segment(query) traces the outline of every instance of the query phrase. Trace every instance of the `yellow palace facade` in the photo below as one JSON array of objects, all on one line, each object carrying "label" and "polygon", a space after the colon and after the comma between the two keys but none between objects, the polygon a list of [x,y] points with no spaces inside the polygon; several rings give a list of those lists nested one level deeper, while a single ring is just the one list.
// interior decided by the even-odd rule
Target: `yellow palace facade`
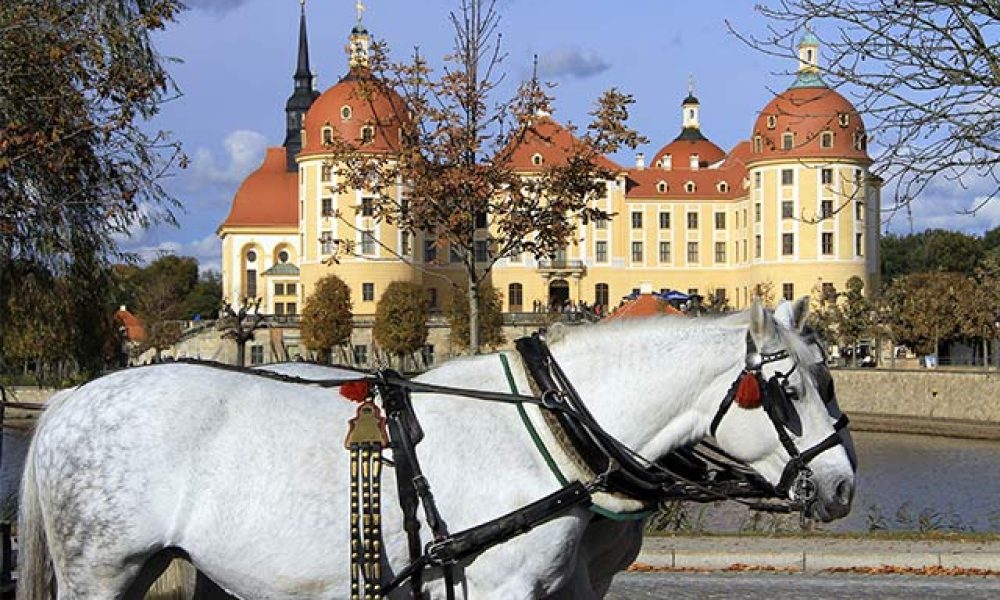
[{"label": "yellow palace facade", "polygon": [[[619,173],[598,205],[615,216],[607,221],[579,225],[576,239],[561,255],[541,260],[526,255],[501,260],[493,269],[491,282],[502,294],[505,312],[522,312],[567,302],[615,306],[627,294],[668,289],[725,299],[731,308],[744,308],[757,292],[770,291],[774,298],[800,296],[830,284],[840,291],[851,276],[860,276],[870,290],[878,278],[879,180],[870,174],[864,126],[860,115],[842,95],[824,85],[817,70],[818,41],[809,33],[800,41],[798,74],[793,84],[757,113],[748,138],[726,152],[701,133],[700,103],[690,91],[679,107],[681,133],[649,159],[639,153],[631,166],[614,165]],[[359,22],[350,35],[351,53],[348,74],[321,94],[313,86],[303,12],[294,90],[286,106],[286,138],[283,146],[269,149],[262,165],[243,182],[219,231],[223,247],[223,283],[225,299],[236,304],[244,297],[261,297],[261,311],[277,315],[297,314],[319,278],[334,272],[351,287],[355,314],[373,314],[382,292],[392,280],[413,281],[431,290],[434,303],[441,307],[453,289],[438,273],[460,281],[462,271],[432,241],[375,221],[363,189],[341,195],[332,192],[335,174],[323,145],[335,131],[364,151],[392,157],[393,130],[378,119],[379,109],[399,98],[361,98],[356,86],[367,73],[368,33]],[[539,115],[538,135],[517,150],[514,165],[527,175],[559,162],[572,142],[569,132],[549,116]],[[331,260],[340,239],[354,240],[352,252]]]}]

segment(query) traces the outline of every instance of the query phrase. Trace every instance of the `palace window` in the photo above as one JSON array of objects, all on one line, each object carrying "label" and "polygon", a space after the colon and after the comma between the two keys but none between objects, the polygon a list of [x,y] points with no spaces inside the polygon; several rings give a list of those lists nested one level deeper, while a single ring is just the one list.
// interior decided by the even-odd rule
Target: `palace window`
[{"label": "palace window", "polygon": [[370,197],[362,197],[361,211],[361,215],[365,217],[369,217],[373,216],[374,212],[374,198]]},{"label": "palace window", "polygon": [[246,291],[245,296],[252,299],[257,297],[257,273],[256,269],[247,269],[245,273],[246,283]]},{"label": "palace window", "polygon": [[285,288],[284,283],[274,283],[274,296],[281,296],[285,295]]},{"label": "palace window", "polygon": [[821,183],[825,185],[831,185],[833,181],[833,170],[829,168],[823,168],[821,171]]},{"label": "palace window", "polygon": [[594,219],[594,225],[595,229],[602,230],[606,230],[608,223],[608,219],[604,217],[598,217]]},{"label": "palace window", "polygon": [[321,166],[321,182],[330,182],[332,178],[332,166],[325,164]]},{"label": "palace window", "polygon": [[863,234],[859,233],[856,236],[856,255],[860,257],[864,255],[863,248]]},{"label": "palace window", "polygon": [[783,233],[782,236],[782,254],[787,256],[794,254],[794,234],[790,233]]},{"label": "palace window", "polygon": [[667,192],[667,185],[665,182],[661,181],[657,183],[657,191],[662,194]]},{"label": "palace window", "polygon": [[511,283],[508,287],[508,303],[510,312],[521,312],[523,301],[523,288],[521,283]]},{"label": "palace window", "polygon": [[366,255],[374,255],[376,251],[375,245],[376,246],[374,234],[371,230],[366,230],[361,232],[361,254]]},{"label": "palace window", "polygon": [[332,231],[322,231],[320,237],[321,249],[321,253],[325,255],[333,254],[334,250],[334,243],[332,233]]},{"label": "palace window", "polygon": [[794,145],[794,133],[785,133],[782,137],[782,150],[789,150],[793,149]]},{"label": "palace window", "polygon": [[782,169],[781,174],[781,181],[782,185],[794,185],[794,171],[791,169]]},{"label": "palace window", "polygon": [[699,263],[699,246],[698,242],[688,242],[687,247],[687,263]]},{"label": "palace window", "polygon": [[717,212],[714,216],[716,230],[724,230],[726,227],[726,214],[723,212]]},{"label": "palace window", "polygon": [[434,346],[430,344],[425,344],[421,349],[421,356],[425,366],[430,366],[434,365],[435,361],[435,357]]},{"label": "palace window", "polygon": [[295,295],[297,292],[297,283],[286,283],[285,290],[286,295]]},{"label": "palace window", "polygon": [[759,190],[762,186],[762,175],[760,171],[756,171],[754,174],[754,188]]},{"label": "palace window", "polygon": [[637,263],[643,261],[643,243],[640,241],[632,242],[631,249],[631,257],[632,261]]},{"label": "palace window", "polygon": [[832,200],[823,200],[821,203],[821,215],[824,219],[833,217],[833,204]]},{"label": "palace window", "polygon": [[255,344],[250,347],[250,365],[260,365],[264,363],[264,346],[259,344]]},{"label": "palace window", "polygon": [[759,223],[761,220],[762,207],[761,203],[755,203],[754,211],[755,217],[755,222]]},{"label": "palace window", "polygon": [[753,151],[756,153],[761,153],[763,148],[762,136],[756,134],[753,139]]},{"label": "palace window", "polygon": [[687,229],[698,229],[698,216],[699,216],[697,212],[687,212]]},{"label": "palace window", "polygon": [[659,244],[659,263],[671,263],[671,243],[667,241],[660,241]]},{"label": "palace window", "polygon": [[432,263],[436,261],[437,257],[437,249],[436,240],[424,240],[424,263]]},{"label": "palace window", "polygon": [[608,259],[607,254],[607,241],[595,241],[595,261],[598,263],[606,263]]},{"label": "palace window", "polygon": [[631,223],[632,229],[642,229],[643,225],[643,213],[639,212],[631,212]]},{"label": "palace window", "polygon": [[476,240],[474,243],[475,262],[485,262],[489,261],[488,240]]},{"label": "palace window", "polygon": [[332,144],[333,140],[333,129],[329,127],[325,127],[322,129],[322,133],[321,137],[323,145],[328,145]]},{"label": "palace window", "polygon": [[334,215],[333,201],[333,197],[323,197],[321,200],[321,210],[322,216],[327,217]]},{"label": "palace window", "polygon": [[766,118],[767,129],[774,129],[777,123],[777,119],[775,115],[768,115]]},{"label": "palace window", "polygon": [[794,203],[791,201],[782,201],[782,219],[790,219],[794,217]]},{"label": "palace window", "polygon": [[368,364],[368,349],[367,345],[360,344],[353,346],[353,353],[354,363],[357,365],[361,365],[363,366]]},{"label": "palace window", "polygon": [[352,109],[349,105],[344,105],[341,109],[340,113],[343,120],[349,120],[352,116]]},{"label": "palace window", "polygon": [[595,286],[595,304],[605,306],[609,305],[609,297],[610,297],[608,284],[604,283],[597,283]]},{"label": "palace window", "polygon": [[782,283],[782,297],[786,300],[790,301],[794,300],[794,283]]},{"label": "palace window", "polygon": [[821,148],[825,149],[829,149],[833,147],[834,133],[829,131],[823,131],[820,136],[820,144]]},{"label": "palace window", "polygon": [[671,214],[668,212],[659,212],[659,229],[669,229],[671,226]]},{"label": "palace window", "polygon": [[822,253],[825,255],[832,255],[834,251],[833,248],[833,233],[829,232],[823,232],[821,240],[822,248]]},{"label": "palace window", "polygon": [[855,214],[856,220],[863,220],[863,202],[858,199],[855,203]]},{"label": "palace window", "polygon": [[715,242],[715,263],[726,263],[726,246],[725,242]]},{"label": "palace window", "polygon": [[755,235],[755,258],[761,258],[762,254],[762,239],[761,235]]},{"label": "palace window", "polygon": [[363,282],[362,285],[362,301],[367,302],[373,302],[375,297],[375,286],[373,282]]}]

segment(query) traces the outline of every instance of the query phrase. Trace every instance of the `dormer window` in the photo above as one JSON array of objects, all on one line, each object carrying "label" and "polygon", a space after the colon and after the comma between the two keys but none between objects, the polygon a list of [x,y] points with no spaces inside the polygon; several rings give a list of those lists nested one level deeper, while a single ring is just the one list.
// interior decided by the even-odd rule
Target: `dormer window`
[{"label": "dormer window", "polygon": [[369,125],[361,128],[361,143],[366,145],[373,143],[375,135],[375,128]]},{"label": "dormer window", "polygon": [[322,145],[328,145],[332,144],[333,140],[333,131],[331,127],[324,127],[322,130]]},{"label": "dormer window", "polygon": [[344,121],[351,119],[353,112],[351,107],[345,104],[340,111],[341,117]]},{"label": "dormer window", "polygon": [[690,168],[693,170],[697,170],[699,167],[699,154],[690,154]]},{"label": "dormer window", "polygon": [[759,135],[755,135],[753,139],[753,151],[756,153],[761,153],[763,146],[762,137]]},{"label": "dormer window", "polygon": [[853,136],[853,145],[855,150],[861,151],[865,150],[866,144],[866,135],[862,132],[855,132]]},{"label": "dormer window", "polygon": [[766,122],[768,129],[775,129],[777,122],[776,115],[767,115]]},{"label": "dormer window", "polygon": [[821,148],[825,149],[829,149],[833,147],[834,133],[829,131],[825,131],[820,134],[820,144]]},{"label": "dormer window", "polygon": [[661,167],[665,170],[672,170],[672,156],[669,154],[665,154],[661,159]]},{"label": "dormer window", "polygon": [[688,193],[694,193],[696,189],[696,185],[693,181],[689,181],[685,183],[685,191]]},{"label": "dormer window", "polygon": [[659,181],[657,184],[656,188],[658,192],[662,194],[667,192],[668,188],[667,184],[663,181]]},{"label": "dormer window", "polygon": [[537,153],[532,156],[531,163],[536,166],[540,166],[544,163],[544,159],[543,157],[540,153]]},{"label": "dormer window", "polygon": [[849,113],[839,113],[838,118],[838,122],[841,127],[845,127],[849,126],[850,122],[850,117]]},{"label": "dormer window", "polygon": [[789,150],[793,149],[794,145],[794,133],[784,133],[782,136],[782,150]]},{"label": "dormer window", "polygon": [[727,193],[729,190],[729,186],[727,182],[722,181],[718,183],[717,188],[720,193]]}]

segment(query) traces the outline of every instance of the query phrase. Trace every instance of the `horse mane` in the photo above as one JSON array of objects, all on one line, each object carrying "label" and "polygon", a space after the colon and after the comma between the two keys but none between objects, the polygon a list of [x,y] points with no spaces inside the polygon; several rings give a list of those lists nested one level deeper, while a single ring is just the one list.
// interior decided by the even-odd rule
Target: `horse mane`
[{"label": "horse mane", "polygon": [[620,319],[585,325],[570,326],[559,324],[549,328],[545,335],[546,341],[553,346],[565,344],[590,343],[609,334],[626,334],[647,331],[651,326],[661,330],[674,330],[678,331],[714,329],[734,329],[745,328],[749,323],[749,310],[734,313],[704,316],[695,318],[672,315],[661,315],[630,319]]}]

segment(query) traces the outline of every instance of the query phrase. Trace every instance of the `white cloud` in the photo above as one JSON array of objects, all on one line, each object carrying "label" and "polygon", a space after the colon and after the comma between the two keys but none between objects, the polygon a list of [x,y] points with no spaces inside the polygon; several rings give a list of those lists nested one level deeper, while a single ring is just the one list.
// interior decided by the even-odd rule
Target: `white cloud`
[{"label": "white cloud", "polygon": [[205,147],[199,148],[193,153],[190,166],[184,175],[186,184],[189,190],[197,190],[212,186],[236,186],[251,172],[261,165],[267,143],[266,137],[259,132],[248,130],[236,130],[227,135],[222,142],[225,153],[224,164],[219,164],[213,152]]},{"label": "white cloud", "polygon": [[190,8],[194,9],[198,9],[217,14],[223,14],[235,9],[245,4],[247,0],[185,0],[185,4]]},{"label": "white cloud", "polygon": [[599,74],[610,68],[611,64],[595,52],[573,48],[564,48],[542,55],[539,59],[539,72],[544,77],[558,78],[565,76],[579,78],[585,78]]},{"label": "white cloud", "polygon": [[[981,207],[973,214],[969,214],[971,210],[979,206],[993,189],[995,183],[986,178],[968,178],[961,182],[939,176],[911,204],[909,211],[902,209],[884,218],[887,222],[886,229],[893,232],[905,234],[910,232],[912,218],[912,231],[917,232],[929,229],[945,229],[965,232],[971,234],[981,234],[990,229],[1000,226],[1000,198],[994,198]],[[883,193],[883,205],[884,209],[891,201],[893,191],[887,188]]]}]

